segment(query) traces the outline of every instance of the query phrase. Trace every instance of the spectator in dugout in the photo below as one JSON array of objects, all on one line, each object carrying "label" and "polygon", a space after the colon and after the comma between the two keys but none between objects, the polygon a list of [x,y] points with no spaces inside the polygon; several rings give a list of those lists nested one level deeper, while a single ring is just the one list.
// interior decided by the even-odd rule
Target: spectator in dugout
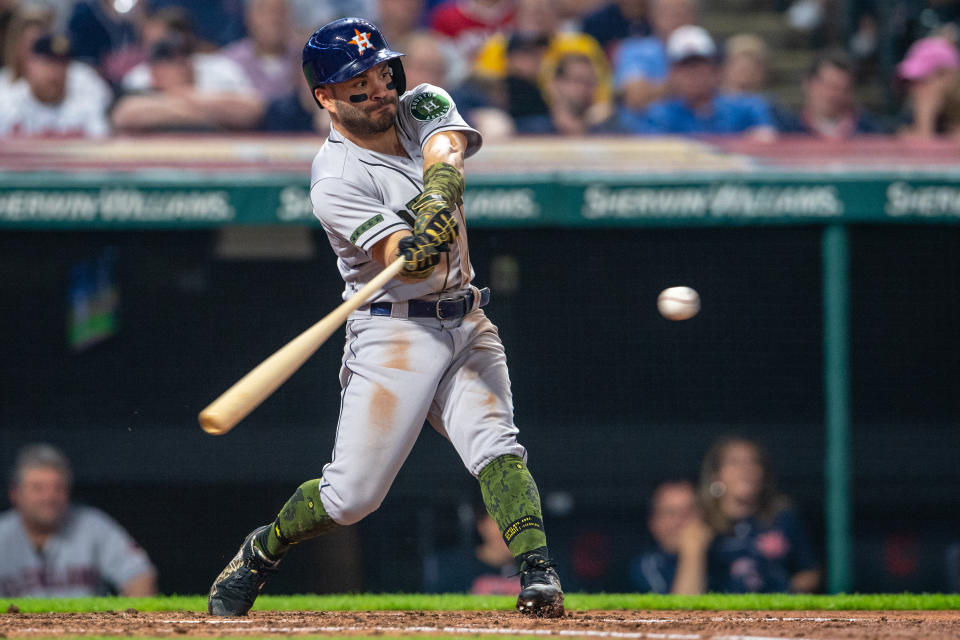
[{"label": "spectator in dugout", "polygon": [[106,117],[107,106],[95,91],[70,90],[68,78],[71,61],[70,41],[66,36],[47,34],[35,39],[30,51],[23,61],[24,77],[0,93],[0,136],[19,137],[55,136],[60,137],[104,137],[110,130]]},{"label": "spectator in dugout", "polygon": [[120,525],[104,513],[92,507],[73,505],[70,501],[72,471],[66,456],[58,449],[48,444],[32,444],[19,451],[11,477],[9,495],[12,509],[0,514],[0,597],[76,597],[106,595],[111,592],[130,597],[148,596],[156,594],[156,572],[147,555]]},{"label": "spectator in dugout", "polygon": [[665,98],[652,103],[644,110],[639,112],[625,108],[620,111],[620,125],[624,130],[638,134],[705,135],[734,135],[747,136],[758,141],[774,140],[776,136],[770,104],[760,95],[722,93],[719,89],[719,70],[716,45],[704,28],[693,25],[685,25],[672,32],[667,43],[667,54],[671,64],[669,80],[670,92]]},{"label": "spectator in dugout", "polygon": [[677,582],[679,556],[684,555],[684,566],[681,573],[699,575],[706,572],[691,563],[699,559],[699,555],[687,553],[688,549],[699,549],[702,544],[700,540],[706,536],[708,545],[714,536],[703,520],[696,489],[693,483],[685,479],[671,479],[658,484],[652,495],[648,523],[648,529],[654,541],[653,547],[647,549],[631,561],[629,568],[629,578],[632,587],[638,592],[673,593],[684,593],[683,574]]},{"label": "spectator in dugout", "polygon": [[152,46],[146,63],[135,68],[124,78],[123,86],[128,93],[117,101],[112,113],[113,127],[119,131],[134,132],[252,130],[260,125],[266,105],[253,89],[243,69],[234,62],[220,55],[195,53],[190,42],[176,33]]},{"label": "spectator in dugout", "polygon": [[[677,591],[683,593],[702,593],[708,591],[734,593],[757,592],[784,592],[807,593],[816,591],[820,586],[821,572],[802,522],[786,497],[778,492],[770,463],[765,451],[754,441],[739,437],[726,437],[715,442],[706,455],[702,465],[699,492],[705,520],[711,530],[708,536],[691,537],[690,545],[680,553],[682,565],[685,553],[689,569]],[[678,583],[681,571],[678,564]]]},{"label": "spectator in dugout", "polygon": [[823,139],[841,140],[864,134],[876,134],[883,133],[881,126],[871,114],[857,106],[854,91],[854,71],[852,62],[841,52],[821,54],[814,61],[808,71],[803,86],[803,102],[800,112],[795,114],[785,109],[775,109],[776,128],[782,133],[811,135]]}]

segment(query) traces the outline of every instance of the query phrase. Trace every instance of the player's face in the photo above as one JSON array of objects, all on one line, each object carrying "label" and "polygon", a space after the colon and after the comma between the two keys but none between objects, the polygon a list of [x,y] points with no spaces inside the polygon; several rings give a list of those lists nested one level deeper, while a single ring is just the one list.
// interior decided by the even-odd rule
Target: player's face
[{"label": "player's face", "polygon": [[394,82],[388,63],[383,63],[345,82],[332,86],[332,97],[335,104],[330,111],[336,121],[352,133],[359,136],[376,135],[387,131],[394,125],[398,106],[398,96],[395,88],[386,88]]},{"label": "player's face", "polygon": [[54,530],[60,525],[69,505],[69,487],[67,479],[58,469],[44,467],[33,467],[25,470],[19,483],[11,489],[10,496],[11,502],[20,513],[24,521],[30,526],[46,530]]}]

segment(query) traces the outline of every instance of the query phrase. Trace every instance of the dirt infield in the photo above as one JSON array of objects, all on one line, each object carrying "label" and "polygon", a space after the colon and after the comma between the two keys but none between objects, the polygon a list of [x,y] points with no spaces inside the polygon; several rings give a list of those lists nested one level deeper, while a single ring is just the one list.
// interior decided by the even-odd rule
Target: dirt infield
[{"label": "dirt infield", "polygon": [[921,639],[925,640],[960,639],[960,611],[823,612],[725,611],[575,611],[558,620],[531,619],[512,612],[441,612],[423,611],[383,612],[254,612],[245,618],[226,619],[194,612],[143,612],[129,611],[81,614],[42,614],[0,613],[0,638],[33,638],[83,635],[188,637],[321,635],[326,636],[376,635],[380,636],[427,635],[480,637],[484,636],[523,635],[596,638],[670,640],[766,640],[775,638],[804,639]]}]

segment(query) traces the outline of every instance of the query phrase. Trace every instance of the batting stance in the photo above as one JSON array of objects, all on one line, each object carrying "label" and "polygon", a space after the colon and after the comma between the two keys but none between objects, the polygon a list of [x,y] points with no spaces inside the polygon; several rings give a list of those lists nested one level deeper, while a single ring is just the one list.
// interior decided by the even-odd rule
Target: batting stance
[{"label": "batting stance", "polygon": [[519,565],[522,585],[516,608],[531,615],[555,617],[564,615],[562,587],[547,550],[538,489],[526,465],[526,450],[517,441],[508,371],[499,333],[481,308],[489,302],[490,290],[474,287],[462,201],[465,158],[479,150],[482,137],[461,118],[447,92],[425,83],[407,92],[400,54],[390,49],[375,25],[358,18],[346,18],[326,24],[312,35],[303,49],[303,71],[319,106],[330,112],[331,132],[312,163],[311,196],[314,210],[328,236],[345,284],[345,300],[399,256],[404,257],[403,275],[390,281],[376,297],[349,316],[340,378],[342,403],[331,462],[323,468],[322,477],[302,483],[272,523],[253,530],[210,589],[209,612],[226,616],[246,615],[266,580],[292,545],[362,519],[380,506],[426,420],[452,443],[467,469],[478,478],[485,503]]}]

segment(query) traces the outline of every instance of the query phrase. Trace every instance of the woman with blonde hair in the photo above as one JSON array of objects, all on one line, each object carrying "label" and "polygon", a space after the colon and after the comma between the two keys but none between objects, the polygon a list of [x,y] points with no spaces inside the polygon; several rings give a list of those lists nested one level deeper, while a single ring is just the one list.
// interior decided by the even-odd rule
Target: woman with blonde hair
[{"label": "woman with blonde hair", "polygon": [[677,574],[683,592],[713,591],[720,592],[814,592],[820,585],[821,573],[804,527],[787,498],[778,491],[768,456],[758,442],[742,437],[725,437],[715,442],[705,456],[701,471],[699,494],[706,526],[691,527],[682,538]]}]

